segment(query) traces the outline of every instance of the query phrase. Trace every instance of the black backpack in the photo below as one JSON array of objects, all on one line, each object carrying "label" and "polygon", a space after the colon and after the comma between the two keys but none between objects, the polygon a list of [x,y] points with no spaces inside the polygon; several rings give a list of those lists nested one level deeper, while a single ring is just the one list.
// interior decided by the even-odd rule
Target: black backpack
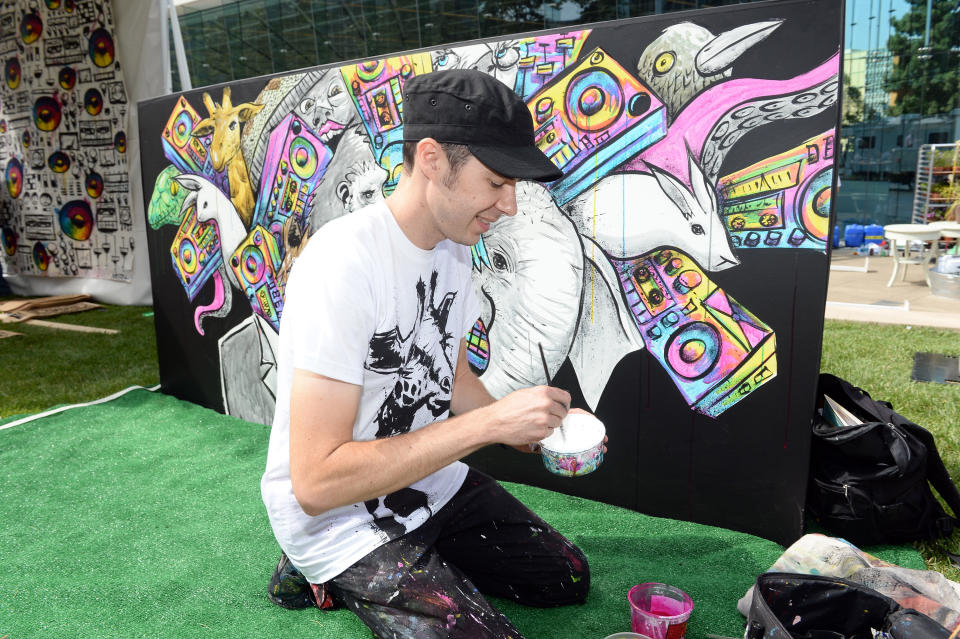
[{"label": "black backpack", "polygon": [[865,423],[859,425],[838,427],[828,422],[818,412],[814,417],[807,505],[815,520],[831,532],[856,544],[897,543],[934,539],[949,535],[960,522],[946,513],[931,491],[931,483],[956,516],[960,514],[960,494],[943,464],[932,436],[928,431],[897,413],[888,402],[876,401],[866,392],[835,376],[825,373],[820,375],[818,394],[821,402],[826,394]]}]

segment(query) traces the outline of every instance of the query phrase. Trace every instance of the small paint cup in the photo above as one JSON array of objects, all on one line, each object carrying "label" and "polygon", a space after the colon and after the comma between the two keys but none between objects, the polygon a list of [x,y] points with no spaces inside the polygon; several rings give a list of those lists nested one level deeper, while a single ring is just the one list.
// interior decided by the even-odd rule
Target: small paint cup
[{"label": "small paint cup", "polygon": [[552,473],[567,477],[578,477],[594,471],[603,461],[603,442],[605,435],[605,428],[602,422],[593,415],[585,413],[568,413],[560,425],[551,435],[540,442],[541,454],[545,467]]},{"label": "small paint cup", "polygon": [[631,609],[631,630],[654,639],[684,639],[688,621],[694,608],[693,600],[683,591],[675,587],[661,583],[645,583],[634,586],[627,594]]}]

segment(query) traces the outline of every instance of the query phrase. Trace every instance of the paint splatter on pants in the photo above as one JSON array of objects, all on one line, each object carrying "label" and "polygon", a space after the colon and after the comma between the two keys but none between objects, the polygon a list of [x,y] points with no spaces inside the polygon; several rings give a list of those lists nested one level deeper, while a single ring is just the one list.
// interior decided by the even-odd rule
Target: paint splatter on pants
[{"label": "paint splatter on pants", "polygon": [[582,552],[485,474],[471,468],[460,491],[423,526],[377,549],[325,585],[335,601],[353,610],[378,638],[410,637],[420,639],[445,637],[523,639],[513,624],[484,598],[483,594],[511,599],[527,606],[549,607],[583,602],[589,589],[589,568]]}]

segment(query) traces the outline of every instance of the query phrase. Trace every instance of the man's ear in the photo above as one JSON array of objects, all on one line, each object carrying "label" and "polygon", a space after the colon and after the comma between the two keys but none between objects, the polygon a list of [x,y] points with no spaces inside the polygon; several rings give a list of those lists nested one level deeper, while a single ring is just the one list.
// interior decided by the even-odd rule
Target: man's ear
[{"label": "man's ear", "polygon": [[444,174],[445,163],[447,162],[446,155],[439,142],[432,138],[424,138],[417,142],[416,153],[415,168],[420,169],[428,179],[432,180]]}]

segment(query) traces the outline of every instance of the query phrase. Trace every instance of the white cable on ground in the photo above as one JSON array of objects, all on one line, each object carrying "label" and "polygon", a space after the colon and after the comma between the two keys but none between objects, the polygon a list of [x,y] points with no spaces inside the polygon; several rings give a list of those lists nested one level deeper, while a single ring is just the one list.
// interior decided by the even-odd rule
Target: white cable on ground
[{"label": "white cable on ground", "polygon": [[16,420],[9,423],[0,425],[0,430],[2,430],[26,423],[45,417],[57,414],[70,409],[86,407],[95,405],[107,402],[117,398],[133,390],[147,390],[152,392],[160,389],[160,384],[148,388],[136,385],[128,387],[111,395],[95,400],[89,402],[62,406]]}]

